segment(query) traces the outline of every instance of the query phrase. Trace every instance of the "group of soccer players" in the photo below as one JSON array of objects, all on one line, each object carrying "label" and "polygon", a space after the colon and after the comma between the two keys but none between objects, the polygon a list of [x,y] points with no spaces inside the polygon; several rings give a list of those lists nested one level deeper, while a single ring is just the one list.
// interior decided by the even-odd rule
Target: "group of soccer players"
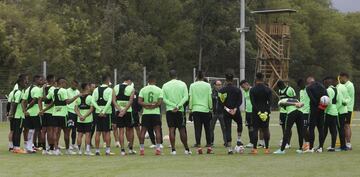
[{"label": "group of soccer players", "polygon": [[[205,128],[206,146],[206,154],[213,154],[215,125],[218,120],[223,134],[222,139],[229,155],[235,152],[243,153],[245,148],[252,148],[251,153],[258,154],[258,147],[263,147],[265,155],[270,153],[269,143],[270,139],[269,123],[273,96],[273,91],[264,81],[264,75],[260,73],[256,74],[255,84],[251,84],[244,80],[240,82],[241,90],[233,83],[233,74],[229,73],[225,74],[226,80],[224,84],[219,80],[215,80],[212,87],[204,77],[204,72],[198,71],[197,80],[188,87],[185,83],[177,78],[176,70],[172,70],[168,73],[171,79],[161,87],[156,86],[156,79],[152,74],[148,78],[148,84],[137,93],[130,76],[123,77],[123,82],[112,87],[111,78],[107,75],[103,75],[101,85],[86,83],[79,84],[76,80],[69,81],[62,77],[56,78],[52,75],[48,75],[46,79],[39,75],[35,75],[30,85],[28,75],[24,74],[20,75],[13,90],[9,94],[8,118],[10,119],[9,150],[14,153],[34,153],[41,150],[43,155],[62,155],[59,143],[62,132],[65,144],[65,154],[71,155],[80,154],[91,155],[100,155],[100,138],[104,139],[105,155],[112,155],[111,148],[111,130],[115,139],[116,147],[120,147],[120,155],[137,154],[134,149],[135,129],[140,145],[140,155],[145,155],[144,143],[146,134],[149,134],[156,155],[162,155],[163,142],[161,110],[163,104],[166,111],[166,120],[169,130],[171,154],[176,156],[175,140],[177,128],[186,155],[192,154],[188,144],[188,137],[186,129],[186,112],[189,111],[189,120],[194,122],[195,142],[195,147],[198,154],[205,154],[201,146],[202,128]],[[283,134],[279,150],[273,153],[278,154],[284,154],[286,148],[290,148],[290,141],[292,134],[292,127],[296,122],[299,144],[298,153],[311,152],[322,152],[325,139],[329,129],[331,136],[331,145],[327,151],[334,151],[338,132],[340,140],[340,150],[345,151],[351,149],[351,131],[350,127],[355,95],[354,87],[346,73],[340,73],[339,78],[327,77],[320,84],[312,77],[297,82],[300,92],[298,98],[294,88],[279,79],[277,83],[280,112],[280,123]],[[242,118],[240,109],[243,99],[244,94],[246,123],[248,128],[250,143],[245,146],[241,139],[243,128]],[[232,145],[232,120],[236,123],[237,140],[234,149]],[[319,146],[314,148],[315,132],[315,126],[318,130],[319,138]],[[24,141],[24,149],[20,148],[22,132]],[[330,100],[326,102],[322,101],[325,95]],[[95,146],[91,145],[94,134]],[[82,149],[83,136],[85,143]],[[91,151],[95,148],[95,154]]]}]

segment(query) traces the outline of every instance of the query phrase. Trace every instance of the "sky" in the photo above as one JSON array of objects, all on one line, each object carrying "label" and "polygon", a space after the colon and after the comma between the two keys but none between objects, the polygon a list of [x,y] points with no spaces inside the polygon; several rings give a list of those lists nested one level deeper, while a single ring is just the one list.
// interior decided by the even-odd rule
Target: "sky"
[{"label": "sky", "polygon": [[360,0],[331,0],[333,1],[333,5],[334,7],[342,12],[360,12]]}]

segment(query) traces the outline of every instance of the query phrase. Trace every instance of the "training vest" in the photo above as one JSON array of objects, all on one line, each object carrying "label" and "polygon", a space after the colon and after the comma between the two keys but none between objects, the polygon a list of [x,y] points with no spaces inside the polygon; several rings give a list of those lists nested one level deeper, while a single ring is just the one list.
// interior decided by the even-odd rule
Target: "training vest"
[{"label": "training vest", "polygon": [[279,92],[280,101],[282,99],[290,98],[294,98],[295,97],[291,97],[287,95],[287,93],[289,86],[287,86],[284,91],[283,93],[280,89]]},{"label": "training vest", "polygon": [[116,96],[116,100],[119,101],[129,101],[130,97],[131,96],[126,96],[125,94],[125,90],[128,85],[123,84],[119,84],[119,91],[117,95]]},{"label": "training vest", "polygon": [[67,105],[65,100],[63,101],[59,100],[59,96],[58,95],[59,89],[55,89],[54,92],[54,105],[57,106],[66,106]]},{"label": "training vest", "polygon": [[334,89],[335,94],[333,99],[332,100],[332,104],[336,104],[337,102],[337,96],[338,92],[337,94],[337,88],[333,88],[332,86],[333,91]]},{"label": "training vest", "polygon": [[107,87],[98,87],[98,97],[97,104],[100,106],[104,106],[107,104],[107,100],[106,102],[103,97],[105,89],[109,88]]},{"label": "training vest", "polygon": [[90,95],[85,95],[80,97],[81,102],[79,106],[78,105],[79,109],[83,110],[87,110],[90,109],[90,105],[86,104],[86,98]]},{"label": "training vest", "polygon": [[51,99],[47,99],[46,96],[48,95],[49,91],[49,89],[52,87],[50,86],[46,86],[44,92],[45,92],[44,96],[45,94],[45,98],[44,103],[48,105],[49,104],[50,104],[52,100]]}]

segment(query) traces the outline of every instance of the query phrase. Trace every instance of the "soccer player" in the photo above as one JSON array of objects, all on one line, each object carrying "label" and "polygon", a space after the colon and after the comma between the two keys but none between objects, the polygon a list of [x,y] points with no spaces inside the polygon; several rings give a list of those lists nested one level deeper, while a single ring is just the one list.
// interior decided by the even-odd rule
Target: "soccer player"
[{"label": "soccer player", "polygon": [[[212,108],[212,91],[211,87],[209,83],[202,81],[204,80],[204,76],[202,71],[198,71],[197,76],[197,81],[190,85],[189,94],[190,97],[189,102],[189,109],[193,115],[196,144],[201,145],[201,140],[202,126],[205,130],[206,140],[207,154],[212,154],[213,152],[211,145],[211,141],[210,126],[211,116],[210,116]],[[199,146],[197,150],[198,154],[202,154],[202,148]]]},{"label": "soccer player", "polygon": [[74,100],[74,102],[72,102],[67,105],[68,109],[68,116],[67,125],[68,127],[71,131],[71,143],[70,150],[75,149],[76,135],[76,131],[77,115],[75,112],[75,100],[77,99],[71,99],[79,95],[80,93],[78,89],[79,85],[78,81],[74,80],[71,82],[71,86],[67,89],[68,97],[70,99]]},{"label": "soccer player", "polygon": [[283,98],[279,101],[279,106],[283,107],[286,111],[287,113],[285,121],[285,131],[280,149],[274,152],[274,154],[285,154],[285,149],[287,144],[291,144],[290,143],[291,130],[295,122],[296,123],[297,133],[298,133],[299,149],[296,150],[297,153],[303,153],[302,146],[303,148],[303,121],[302,112],[297,109],[303,107],[303,103],[299,102],[296,98],[296,93],[294,89],[290,86],[288,86],[281,80],[277,81],[277,86],[282,90],[286,89],[287,90],[282,93],[284,94]]},{"label": "soccer player", "polygon": [[345,135],[346,145],[349,150],[353,149],[352,148],[351,141],[351,136],[352,134],[350,125],[351,123],[352,113],[354,109],[355,95],[355,89],[353,84],[349,79],[349,75],[346,73],[342,72],[341,74],[340,72],[340,81],[343,85],[344,84],[347,89],[348,93],[348,95],[350,99],[347,105],[348,113],[348,115],[345,120]]},{"label": "soccer player", "polygon": [[161,116],[160,107],[162,103],[162,92],[161,88],[158,87],[154,84],[156,84],[156,80],[154,76],[150,75],[148,79],[148,85],[141,89],[139,94],[138,103],[143,107],[142,120],[142,125],[140,133],[139,142],[140,140],[140,155],[144,155],[144,143],[145,135],[146,131],[150,128],[154,131],[155,131],[156,141],[156,147],[155,154],[157,155],[161,155],[161,150],[160,146],[161,138],[162,138],[160,130],[161,124]]},{"label": "soccer player", "polygon": [[250,143],[247,145],[245,146],[251,148],[253,147],[253,144],[250,142],[254,142],[252,140],[253,135],[252,134],[254,133],[253,130],[252,110],[252,106],[250,97],[250,93],[251,87],[249,83],[245,80],[242,80],[240,83],[240,85],[244,92],[245,103],[246,121],[246,126],[248,127],[248,131]]},{"label": "soccer player", "polygon": [[[25,108],[24,112],[25,116],[25,119],[24,124],[28,131],[27,136],[27,140],[26,149],[28,153],[35,153],[32,146],[35,138],[35,141],[38,137],[39,133],[41,129],[40,110],[42,110],[42,103],[40,98],[41,98],[43,94],[41,88],[43,84],[43,80],[42,76],[36,74],[33,78],[33,84],[29,87],[26,90],[23,96],[22,104],[24,104]],[[36,143],[35,142],[35,147],[37,147]]]},{"label": "soccer player", "polygon": [[324,141],[325,141],[328,131],[329,130],[330,130],[331,138],[331,147],[327,150],[330,152],[335,152],[335,147],[337,135],[337,130],[338,112],[338,108],[342,103],[342,99],[343,99],[342,95],[335,87],[335,78],[330,77],[326,77],[323,81],[324,85],[327,89],[327,93],[330,99],[330,101],[326,108],[325,113],[324,134]]},{"label": "soccer player", "polygon": [[240,111],[240,107],[242,103],[242,93],[240,89],[233,85],[233,75],[232,73],[229,73],[225,74],[226,81],[225,86],[221,89],[219,91],[219,97],[224,109],[223,113],[225,125],[226,143],[229,155],[233,154],[232,143],[231,145],[232,140],[231,133],[232,124],[232,120],[234,120],[237,124],[237,143],[235,149],[238,152],[242,153],[244,149],[243,144],[241,140],[242,128],[242,119]]},{"label": "soccer player", "polygon": [[[326,89],[325,88],[321,83],[317,82],[316,82],[314,77],[311,76],[307,78],[307,84],[306,91],[310,99],[310,112],[309,137],[310,145],[309,150],[308,150],[304,152],[309,152],[311,153],[315,151],[321,153],[323,150],[323,144],[324,130],[323,132],[324,124],[324,109],[319,107],[320,99],[323,96],[327,95]],[[315,136],[314,132],[316,126],[317,127],[319,135],[319,147],[316,149],[314,149],[314,144]]]},{"label": "soccer player", "polygon": [[[253,123],[254,131],[252,132],[258,132],[259,129],[262,129],[264,139],[265,143],[265,154],[269,154],[270,152],[269,147],[270,133],[269,129],[270,109],[271,101],[272,97],[272,93],[271,89],[267,86],[265,85],[264,80],[264,75],[261,73],[257,73],[256,76],[255,85],[250,91],[250,97],[253,108],[252,112],[253,114],[252,119],[253,117]],[[253,143],[253,148],[251,152],[252,154],[256,154],[258,153],[257,149],[257,145],[258,137],[257,133],[253,133],[253,139],[252,145]]]},{"label": "soccer player", "polygon": [[140,118],[139,113],[141,110],[142,109],[138,102],[139,94],[135,89],[134,92],[135,90],[134,95],[134,99],[132,105],[132,111],[134,122],[134,128],[136,132],[137,137],[140,138],[140,130],[141,132],[140,125]]},{"label": "soccer player", "polygon": [[107,75],[103,75],[105,76],[102,76],[102,85],[101,85],[94,90],[92,96],[92,103],[95,108],[95,113],[94,117],[96,122],[96,126],[95,143],[96,151],[95,153],[98,157],[100,154],[100,135],[102,135],[103,139],[106,144],[106,150],[105,154],[108,155],[112,155],[111,150],[110,152],[111,139],[110,135],[111,125],[111,107],[113,91],[109,86],[111,77]]},{"label": "soccer player", "polygon": [[129,143],[128,145],[129,149],[128,153],[131,155],[136,154],[136,150],[133,150],[134,132],[134,122],[132,110],[132,104],[134,97],[134,88],[132,84],[131,78],[127,76],[124,77],[124,82],[121,84],[119,84],[114,87],[113,100],[112,100],[115,107],[118,111],[116,114],[118,115],[117,122],[117,127],[119,130],[119,138],[121,149],[120,155],[126,155],[124,144],[124,129],[126,129],[126,138]]},{"label": "soccer player", "polygon": [[210,124],[211,141],[211,145],[214,146],[215,134],[214,136],[215,126],[218,120],[219,120],[220,126],[222,133],[223,136],[222,136],[225,148],[226,146],[227,140],[226,142],[225,126],[223,114],[224,109],[219,99],[218,91],[222,88],[222,83],[220,80],[216,80],[213,85],[214,85],[214,87],[212,91],[213,112],[212,117]]},{"label": "soccer player", "polygon": [[306,89],[305,82],[303,79],[299,79],[297,83],[297,84],[300,89],[299,97],[300,99],[299,101],[304,104],[303,107],[299,108],[299,109],[302,113],[304,129],[303,130],[304,140],[303,151],[307,151],[309,148],[309,122],[310,104],[310,99],[307,94]]},{"label": "soccer player", "polygon": [[14,147],[13,144],[13,134],[14,132],[12,126],[13,128],[13,118],[12,120],[9,116],[11,107],[11,104],[14,100],[14,90],[17,90],[18,88],[18,84],[16,83],[17,88],[12,90],[9,94],[7,100],[8,98],[7,102],[6,111],[6,116],[7,116],[10,123],[10,130],[8,136],[8,142],[9,140],[8,149],[10,151],[12,151]]},{"label": "soccer player", "polygon": [[12,152],[22,154],[26,153],[27,152],[21,149],[20,148],[21,133],[22,133],[24,119],[25,117],[23,109],[21,102],[23,94],[27,84],[28,84],[28,80],[27,75],[23,74],[21,74],[18,79],[17,81],[18,87],[17,89],[13,90],[10,102],[10,108],[8,116],[11,123],[11,129],[13,132],[11,139],[12,138],[11,142],[13,143],[13,148]]},{"label": "soccer player", "polygon": [[170,70],[169,74],[171,79],[171,80],[164,84],[162,88],[163,96],[163,100],[166,106],[166,116],[167,122],[169,129],[169,134],[171,146],[171,154],[176,156],[175,139],[175,131],[178,127],[180,135],[180,138],[184,146],[186,155],[190,155],[191,152],[188,146],[187,139],[186,124],[186,120],[184,116],[183,117],[184,107],[183,107],[188,98],[188,90],[186,84],[182,81],[177,79],[177,74],[176,70]]},{"label": "soccer player", "polygon": [[77,149],[79,155],[82,155],[81,145],[82,143],[82,138],[85,133],[85,155],[92,156],[94,155],[91,151],[90,143],[91,139],[90,140],[91,134],[91,130],[93,118],[93,112],[94,108],[92,105],[92,98],[90,88],[90,84],[84,83],[80,85],[82,90],[81,92],[82,96],[76,100],[75,105],[75,111],[77,115],[77,123],[76,123],[78,135],[77,140],[77,145],[76,149]]},{"label": "soccer player", "polygon": [[345,122],[346,118],[348,115],[348,109],[347,105],[349,104],[350,98],[348,94],[348,91],[344,84],[343,84],[339,82],[336,87],[338,92],[342,94],[343,98],[341,101],[341,104],[339,104],[338,111],[339,112],[337,128],[338,128],[340,143],[340,150],[342,151],[346,151],[347,149],[345,138]]},{"label": "soccer player", "polygon": [[[278,89],[279,87],[278,93],[281,101],[281,99],[292,98],[288,96],[289,87],[285,85],[283,81],[278,81],[277,84]],[[282,129],[283,137],[285,136],[286,122],[287,117],[288,113],[288,112],[284,107],[280,107],[280,112],[279,123]],[[290,128],[290,132],[288,144],[286,144],[286,147],[287,149],[290,148],[290,144],[292,135],[292,132]],[[282,146],[282,139],[280,142],[280,146]],[[290,91],[291,93],[293,92],[291,91]]]}]

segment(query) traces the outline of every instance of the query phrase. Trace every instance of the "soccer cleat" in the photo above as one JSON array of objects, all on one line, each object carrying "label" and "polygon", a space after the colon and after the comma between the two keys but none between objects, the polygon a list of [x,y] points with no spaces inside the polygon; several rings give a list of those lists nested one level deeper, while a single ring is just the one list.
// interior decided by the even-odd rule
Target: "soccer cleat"
[{"label": "soccer cleat", "polygon": [[330,146],[325,149],[328,150],[332,149],[332,147]]},{"label": "soccer cleat", "polygon": [[351,143],[346,143],[347,150],[352,150],[352,147]]},{"label": "soccer cleat", "polygon": [[176,151],[172,151],[171,154],[172,155],[176,155],[177,154]]},{"label": "soccer cleat", "polygon": [[106,155],[111,156],[115,155],[115,153],[111,152],[107,152]]},{"label": "soccer cleat", "polygon": [[323,152],[323,148],[319,148],[317,149],[316,150],[317,153],[322,153]]},{"label": "soccer cleat", "polygon": [[314,153],[316,151],[313,149],[308,148],[310,149],[307,150],[303,152],[306,153]]},{"label": "soccer cleat", "polygon": [[309,144],[305,143],[302,148],[304,151],[308,150],[309,148]]},{"label": "soccer cleat", "polygon": [[207,154],[214,154],[214,153],[211,147],[208,147],[207,152]]},{"label": "soccer cleat", "polygon": [[231,150],[229,150],[228,153],[228,155],[233,155],[233,151]]},{"label": "soccer cleat", "polygon": [[153,144],[148,147],[150,148],[156,148],[156,145]]},{"label": "soccer cleat", "polygon": [[28,150],[25,151],[29,154],[33,154],[37,152],[36,151],[32,149]]},{"label": "soccer cleat", "polygon": [[134,150],[129,150],[128,154],[131,155],[135,155],[137,152]]},{"label": "soccer cleat", "polygon": [[199,155],[203,154],[202,148],[198,148],[197,151],[197,152]]},{"label": "soccer cleat", "polygon": [[272,154],[285,154],[285,151],[283,151],[280,149],[279,149]]},{"label": "soccer cleat", "polygon": [[144,149],[140,149],[140,154],[139,152],[140,156],[144,156],[145,154]]},{"label": "soccer cleat", "polygon": [[253,148],[253,144],[251,143],[248,144],[244,147],[249,148]]},{"label": "soccer cleat", "polygon": [[73,152],[73,151],[69,149],[65,151],[65,154],[68,155],[76,155],[76,152]]},{"label": "soccer cleat", "polygon": [[15,149],[13,148],[9,148],[8,151],[11,152]]},{"label": "soccer cleat", "polygon": [[13,149],[13,151],[11,152],[18,154],[26,154],[27,152],[26,151],[19,148],[20,149]]},{"label": "soccer cleat", "polygon": [[329,152],[335,152],[335,148],[331,148],[326,150]]},{"label": "soccer cleat", "polygon": [[80,149],[77,153],[78,155],[82,155],[82,151]]},{"label": "soccer cleat", "polygon": [[75,149],[75,145],[70,145],[69,148],[69,150],[74,150]]},{"label": "soccer cleat", "polygon": [[187,155],[191,155],[193,153],[189,150],[185,150],[184,154]]},{"label": "soccer cleat", "polygon": [[120,154],[121,156],[125,156],[126,154],[126,152],[125,151],[121,151]]},{"label": "soccer cleat", "polygon": [[59,147],[58,145],[59,149],[65,149],[65,147],[59,145]]},{"label": "soccer cleat", "polygon": [[270,154],[270,149],[265,149],[264,152],[266,154]]},{"label": "soccer cleat", "polygon": [[156,155],[161,155],[161,150],[160,149],[156,149],[155,154]]},{"label": "soccer cleat", "polygon": [[258,150],[256,149],[252,149],[251,152],[251,154],[255,154],[254,155],[258,154]]},{"label": "soccer cleat", "polygon": [[290,144],[286,144],[285,149],[290,149],[291,147],[291,145]]},{"label": "soccer cleat", "polygon": [[304,151],[300,149],[298,149],[297,148],[296,153],[300,154],[304,153]]},{"label": "soccer cleat", "polygon": [[54,155],[54,151],[52,150],[48,150],[47,153],[49,155]]},{"label": "soccer cleat", "polygon": [[100,152],[96,152],[95,154],[96,156],[100,156]]},{"label": "soccer cleat", "polygon": [[94,156],[96,154],[91,153],[93,152],[88,151],[84,153],[86,156]]},{"label": "soccer cleat", "polygon": [[61,151],[58,149],[54,152],[54,155],[58,156],[62,155]]}]

